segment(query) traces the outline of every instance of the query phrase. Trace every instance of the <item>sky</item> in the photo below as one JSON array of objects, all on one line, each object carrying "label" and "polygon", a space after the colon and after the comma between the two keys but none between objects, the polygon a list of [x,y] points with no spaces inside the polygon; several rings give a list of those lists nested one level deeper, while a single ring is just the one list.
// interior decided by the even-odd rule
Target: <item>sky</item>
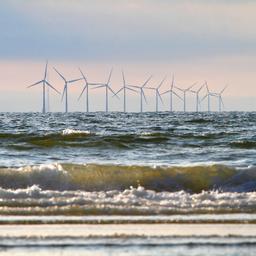
[{"label": "sky", "polygon": [[[228,85],[223,97],[226,110],[254,111],[256,107],[256,33],[255,29],[256,19],[256,1],[252,0],[126,0],[43,0],[9,0],[0,2],[0,111],[42,111],[42,90],[40,86],[27,89],[28,85],[42,79],[46,60],[49,59],[49,81],[59,90],[63,90],[63,83],[52,67],[56,67],[68,79],[80,78],[78,67],[81,67],[90,82],[105,82],[111,68],[113,67],[112,87],[116,92],[122,85],[121,69],[125,72],[127,83],[141,85],[149,75],[154,74],[149,86],[156,87],[166,75],[167,79],[160,90],[165,91],[170,87],[171,77],[174,73],[176,85],[184,89],[195,82],[197,90],[206,80],[211,91],[218,92]],[[70,111],[84,111],[85,105],[83,97],[79,102],[77,99],[83,87],[83,81],[70,86]],[[104,91],[90,89],[90,111],[99,111],[104,109]],[[64,105],[59,96],[50,92],[50,111],[63,111]],[[128,111],[139,111],[139,96],[131,93],[128,97]],[[144,106],[146,111],[154,110],[154,93],[147,89],[148,104]],[[110,110],[121,110],[122,101],[110,96]],[[195,97],[188,94],[188,109],[192,111],[195,107]],[[161,110],[168,110],[168,97],[164,96]],[[183,104],[176,98],[174,110],[181,110]],[[217,99],[212,99],[212,110],[217,109]],[[202,105],[202,110],[206,110],[205,101]],[[202,90],[201,97],[207,92]]]}]

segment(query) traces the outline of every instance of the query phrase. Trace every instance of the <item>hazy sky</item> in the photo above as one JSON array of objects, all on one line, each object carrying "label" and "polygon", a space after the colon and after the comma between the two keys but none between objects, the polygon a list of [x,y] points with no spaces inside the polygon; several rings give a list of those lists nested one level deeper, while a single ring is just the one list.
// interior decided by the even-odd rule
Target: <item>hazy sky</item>
[{"label": "hazy sky", "polygon": [[[41,91],[40,87],[27,90],[26,86],[41,79],[46,59],[50,61],[49,79],[60,91],[63,85],[52,69],[54,65],[70,79],[79,77],[77,67],[81,66],[90,81],[102,82],[106,80],[111,67],[114,67],[112,85],[115,91],[121,86],[121,69],[125,70],[128,82],[134,84],[141,84],[153,72],[154,78],[149,86],[156,86],[164,75],[168,75],[168,81],[164,84],[163,89],[167,88],[170,81],[170,75],[174,72],[178,86],[183,88],[198,80],[198,88],[206,79],[212,91],[219,91],[228,83],[228,88],[224,95],[226,110],[256,110],[256,32],[255,28],[256,20],[256,1],[252,0],[131,0],[96,0],[92,1],[86,0],[9,0],[0,2],[0,111],[41,111]],[[78,83],[70,90],[70,98],[71,110],[83,110],[84,102],[77,102],[77,98],[82,88],[82,83]],[[104,103],[103,90],[91,91],[91,110],[102,110]],[[60,98],[51,93],[51,108],[54,112],[63,109]],[[138,95],[129,95],[131,106],[127,110],[139,110]],[[146,110],[153,110],[153,94],[148,91],[147,96],[152,103],[146,106]],[[111,107],[115,110],[119,109],[121,103],[111,98]],[[191,97],[189,105],[190,109],[194,108],[194,101]],[[168,97],[164,99],[166,105],[162,109],[168,108]],[[177,111],[181,107],[177,102]]]}]

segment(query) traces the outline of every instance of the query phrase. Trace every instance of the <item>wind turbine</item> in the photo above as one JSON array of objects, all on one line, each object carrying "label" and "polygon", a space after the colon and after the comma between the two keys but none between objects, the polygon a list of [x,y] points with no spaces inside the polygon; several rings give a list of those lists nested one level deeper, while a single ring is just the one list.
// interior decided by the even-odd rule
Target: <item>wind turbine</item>
[{"label": "wind turbine", "polygon": [[207,81],[205,81],[206,88],[207,90],[207,94],[201,99],[201,103],[207,96],[208,100],[208,112],[210,112],[210,98],[211,96],[216,97],[217,97],[217,95],[211,92],[210,92]]},{"label": "wind turbine", "polygon": [[183,102],[184,104],[183,109],[185,113],[186,111],[186,97],[187,91],[188,93],[191,89],[191,88],[195,86],[197,82],[194,83],[190,86],[188,88],[184,89],[174,86],[174,87],[182,92],[183,92]]},{"label": "wind turbine", "polygon": [[126,112],[126,90],[129,90],[137,93],[137,91],[131,88],[126,84],[124,72],[122,70],[123,85],[124,86],[120,88],[113,96],[114,96],[118,95],[122,90],[123,92],[123,98],[124,96],[123,101],[124,105],[123,106],[123,111]]},{"label": "wind turbine", "polygon": [[174,90],[174,74],[172,77],[172,81],[170,89],[161,94],[162,95],[167,94],[165,93],[170,93],[170,112],[173,112],[173,95],[174,95],[180,99],[183,100]]},{"label": "wind turbine", "polygon": [[81,93],[78,99],[79,101],[80,99],[85,91],[86,91],[86,111],[88,114],[89,110],[89,85],[99,85],[99,83],[89,83],[87,80],[87,79],[81,69],[79,67],[79,70],[85,82],[85,84]]},{"label": "wind turbine", "polygon": [[115,95],[115,93],[111,88],[109,84],[110,84],[111,77],[112,75],[113,69],[111,69],[107,82],[102,84],[100,83],[99,83],[93,85],[98,85],[98,86],[93,88],[93,89],[104,88],[105,88],[106,105],[106,110],[104,111],[108,112],[108,94],[110,90],[114,96],[118,97],[119,96]]},{"label": "wind turbine", "polygon": [[160,98],[161,103],[164,104],[160,93],[159,90],[160,88],[163,84],[166,79],[166,77],[165,77],[156,88],[150,87],[145,87],[145,89],[150,89],[155,91],[156,103],[156,112],[158,112],[158,101]]},{"label": "wind turbine", "polygon": [[190,92],[194,93],[196,96],[196,112],[200,111],[199,110],[200,103],[199,94],[202,89],[205,85],[205,83],[197,90],[190,90]]},{"label": "wind turbine", "polygon": [[228,86],[227,84],[220,92],[221,93],[213,93],[217,96],[215,97],[218,97],[219,103],[219,112],[223,111],[222,110],[222,105],[224,108],[224,103],[222,97],[223,92],[225,91]]},{"label": "wind turbine", "polygon": [[151,79],[152,78],[152,74],[144,83],[140,88],[140,86],[130,85],[128,86],[131,87],[139,89],[140,93],[140,111],[142,114],[143,110],[143,98],[147,104],[147,102],[146,97],[144,91],[145,88],[144,88]]},{"label": "wind turbine", "polygon": [[68,85],[81,80],[84,78],[75,79],[71,80],[66,80],[66,79],[55,67],[54,69],[61,78],[63,79],[64,83],[64,87],[62,95],[62,100],[61,98],[62,102],[65,95],[65,113],[68,113]]},{"label": "wind turbine", "polygon": [[59,94],[61,93],[53,87],[47,80],[48,63],[48,62],[47,60],[45,68],[44,77],[43,79],[27,87],[28,88],[30,88],[37,85],[42,84],[43,92],[43,102],[42,113],[45,114],[46,112],[46,86],[52,89],[58,93]]}]

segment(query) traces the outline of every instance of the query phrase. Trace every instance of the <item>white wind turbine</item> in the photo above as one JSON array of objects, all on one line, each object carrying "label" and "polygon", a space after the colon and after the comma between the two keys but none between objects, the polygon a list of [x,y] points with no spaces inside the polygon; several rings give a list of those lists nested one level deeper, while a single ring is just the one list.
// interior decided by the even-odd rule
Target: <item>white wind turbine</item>
[{"label": "white wind turbine", "polygon": [[81,93],[78,99],[79,101],[80,99],[86,90],[86,111],[88,114],[89,110],[89,86],[92,85],[99,85],[99,83],[89,83],[87,79],[81,69],[79,67],[79,70],[85,82],[85,84]]},{"label": "white wind turbine", "polygon": [[42,113],[46,113],[46,86],[52,89],[59,94],[61,93],[53,87],[47,80],[48,63],[48,60],[46,63],[45,69],[44,76],[43,80],[41,80],[27,87],[28,88],[30,88],[37,85],[42,84],[43,92],[43,102]]},{"label": "white wind turbine", "polygon": [[197,82],[194,83],[190,86],[188,88],[184,89],[174,86],[176,89],[180,90],[183,94],[183,103],[184,103],[183,107],[183,111],[186,112],[186,96],[189,91],[190,93],[191,88],[195,86]]},{"label": "white wind turbine", "polygon": [[144,83],[140,88],[140,86],[130,85],[128,86],[131,87],[139,89],[140,93],[140,111],[142,114],[143,110],[143,98],[146,103],[147,103],[146,97],[144,91],[145,88],[144,88],[151,79],[152,78],[152,74]]},{"label": "white wind turbine", "polygon": [[166,79],[166,77],[165,77],[156,88],[150,87],[145,87],[145,89],[150,89],[155,91],[155,95],[156,99],[155,97],[156,103],[156,112],[158,112],[158,106],[159,104],[158,103],[160,98],[161,103],[164,104],[160,93],[159,90],[160,88],[163,84]]},{"label": "white wind turbine", "polygon": [[126,83],[124,72],[122,70],[123,85],[124,86],[120,88],[113,96],[114,96],[118,95],[122,90],[123,92],[123,111],[126,112],[126,90],[129,90],[137,93],[137,91],[129,87]]},{"label": "white wind turbine", "polygon": [[199,94],[202,89],[205,85],[205,83],[197,90],[190,90],[190,92],[194,93],[196,96],[196,112],[199,112],[200,103]]},{"label": "white wind turbine", "polygon": [[105,99],[106,105],[105,111],[108,112],[109,107],[108,102],[109,98],[108,100],[108,95],[109,91],[115,96],[118,98],[118,97],[112,89],[109,84],[110,84],[111,77],[112,75],[113,69],[111,69],[107,82],[108,83],[102,83],[104,84],[100,83],[95,84],[93,85],[98,85],[98,86],[93,88],[93,89],[104,88],[105,88],[105,95],[106,101]]},{"label": "white wind turbine", "polygon": [[55,67],[54,69],[57,73],[63,80],[64,82],[64,86],[62,96],[62,100],[61,98],[62,102],[65,95],[65,112],[68,113],[68,85],[81,80],[84,78],[75,79],[71,80],[66,80],[66,79]]},{"label": "white wind turbine", "polygon": [[211,92],[210,92],[207,81],[205,81],[206,88],[207,90],[207,94],[201,99],[201,103],[207,96],[208,102],[208,111],[209,113],[211,111],[210,100],[211,95],[213,97],[217,97],[217,95]]},{"label": "white wind turbine", "polygon": [[214,93],[218,99],[219,103],[219,112],[223,111],[222,110],[222,105],[224,108],[224,103],[222,97],[223,92],[225,91],[228,86],[227,84],[220,92],[221,93]]},{"label": "white wind turbine", "polygon": [[161,94],[162,95],[169,93],[170,95],[170,112],[173,112],[173,95],[174,95],[180,99],[183,100],[174,90],[174,74],[172,77],[172,81],[170,89]]}]

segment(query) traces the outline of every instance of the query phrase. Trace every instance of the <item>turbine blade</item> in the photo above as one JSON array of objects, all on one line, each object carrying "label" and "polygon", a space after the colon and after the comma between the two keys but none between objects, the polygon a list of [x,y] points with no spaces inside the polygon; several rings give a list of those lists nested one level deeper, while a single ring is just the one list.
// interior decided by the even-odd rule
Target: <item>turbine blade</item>
[{"label": "turbine blade", "polygon": [[141,88],[145,87],[148,82],[150,81],[153,76],[154,75],[150,75],[150,76],[145,82],[142,86]]},{"label": "turbine blade", "polygon": [[86,89],[88,85],[86,84],[83,89],[81,93],[78,98],[78,102],[80,100],[82,96],[85,91],[85,89]]},{"label": "turbine blade", "polygon": [[158,90],[157,93],[159,97],[162,104],[163,106],[164,104],[164,103],[160,93],[159,92]]},{"label": "turbine blade", "polygon": [[43,82],[45,80],[40,80],[42,81],[39,81],[29,86],[26,87],[29,88],[30,88]]},{"label": "turbine blade", "polygon": [[200,102],[204,101],[204,100],[208,95],[207,93],[200,101]]},{"label": "turbine blade", "polygon": [[47,81],[44,82],[52,89],[59,94],[61,93],[56,89]]},{"label": "turbine blade", "polygon": [[111,78],[113,70],[113,69],[112,67],[108,78],[107,85],[110,83]]},{"label": "turbine blade", "polygon": [[207,91],[209,94],[209,89],[207,81],[205,81],[206,89],[207,87]]},{"label": "turbine blade", "polygon": [[221,103],[223,107],[225,107],[224,104],[222,97],[220,96]]},{"label": "turbine blade", "polygon": [[125,77],[123,69],[122,72],[123,84],[125,87],[126,84]]},{"label": "turbine blade", "polygon": [[205,85],[205,82],[199,89],[197,92],[198,94],[200,92]]},{"label": "turbine blade", "polygon": [[125,85],[128,87],[126,88],[131,87],[139,89],[142,87],[131,85]]},{"label": "turbine blade", "polygon": [[117,91],[112,97],[116,96],[117,95],[123,90],[124,90],[124,87],[123,87]]},{"label": "turbine blade", "polygon": [[166,79],[166,75],[160,83],[158,87],[156,88],[159,89],[161,87]]},{"label": "turbine blade", "polygon": [[102,83],[88,83],[88,85],[97,86],[95,85],[99,86],[97,85],[102,85]]},{"label": "turbine blade", "polygon": [[162,93],[160,94],[163,95],[172,91],[173,90],[168,90]]},{"label": "turbine blade", "polygon": [[183,92],[184,92],[184,89],[182,89],[178,87],[174,86],[174,88],[179,90]]},{"label": "turbine blade", "polygon": [[139,92],[131,88],[127,87],[125,88],[127,89],[134,92],[138,93]]},{"label": "turbine blade", "polygon": [[228,86],[227,84],[222,90],[220,93],[221,94],[225,91]]},{"label": "turbine blade", "polygon": [[88,83],[86,78],[84,74],[81,69],[80,67],[79,70],[82,76],[86,83],[87,84]]},{"label": "turbine blade", "polygon": [[173,89],[174,85],[174,74],[172,74],[172,78],[171,89]]},{"label": "turbine blade", "polygon": [[106,87],[106,85],[101,85],[97,86],[92,88],[92,89],[96,89]]},{"label": "turbine blade", "polygon": [[219,97],[219,94],[215,93],[209,93],[208,95],[212,96],[213,97]]},{"label": "turbine blade", "polygon": [[66,82],[66,80],[64,76],[54,67],[53,68],[64,81]]},{"label": "turbine blade", "polygon": [[75,80],[66,81],[69,83],[73,83],[84,79],[82,78],[78,78],[80,79],[73,79]]},{"label": "turbine blade", "polygon": [[62,94],[61,103],[63,101],[65,93],[67,89],[67,84],[65,84]]},{"label": "turbine blade", "polygon": [[183,101],[183,98],[178,95],[175,91],[172,91],[173,94],[181,100]]},{"label": "turbine blade", "polygon": [[114,95],[117,94],[112,90],[113,89],[109,86],[106,87],[112,92],[113,96],[117,97],[119,100],[119,96],[118,95]]},{"label": "turbine blade", "polygon": [[196,82],[194,83],[185,90],[188,91],[198,83]]},{"label": "turbine blade", "polygon": [[145,101],[147,105],[148,104],[144,91],[142,89],[142,94]]},{"label": "turbine blade", "polygon": [[46,80],[48,67],[48,61],[47,59],[46,63],[44,76],[44,80]]}]

